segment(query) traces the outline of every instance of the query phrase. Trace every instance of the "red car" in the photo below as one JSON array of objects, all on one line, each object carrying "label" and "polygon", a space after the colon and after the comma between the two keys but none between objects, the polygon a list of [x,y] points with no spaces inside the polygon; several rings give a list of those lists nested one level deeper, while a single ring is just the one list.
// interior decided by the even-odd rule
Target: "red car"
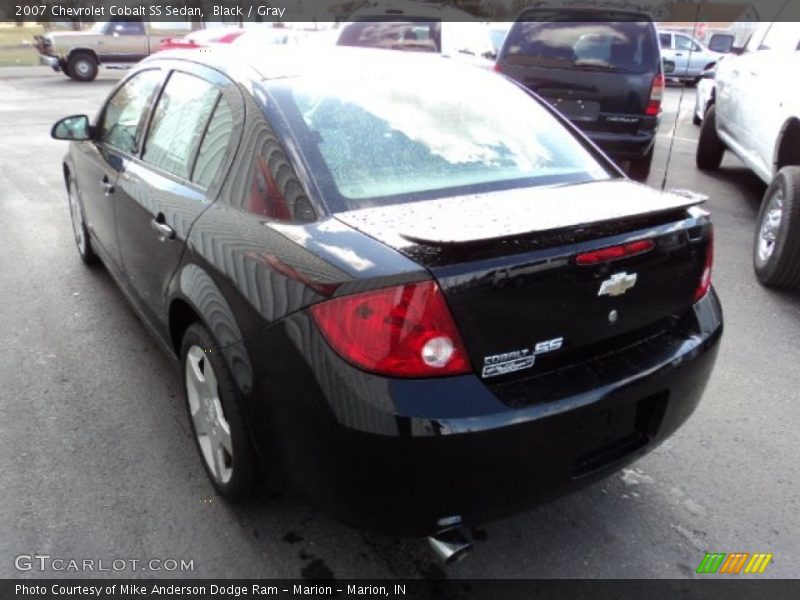
[{"label": "red car", "polygon": [[235,27],[218,27],[195,31],[185,36],[165,39],[160,44],[160,50],[184,49],[193,49],[209,47],[215,44],[228,44],[245,45],[256,44],[279,45],[298,43],[302,39],[297,33],[289,29],[264,27],[247,29]]}]

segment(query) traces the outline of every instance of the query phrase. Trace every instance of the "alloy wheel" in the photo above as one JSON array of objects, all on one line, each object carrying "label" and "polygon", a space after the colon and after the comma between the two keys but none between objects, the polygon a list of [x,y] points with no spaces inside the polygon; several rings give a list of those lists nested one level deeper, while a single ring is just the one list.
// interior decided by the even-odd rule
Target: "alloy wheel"
[{"label": "alloy wheel", "polygon": [[185,380],[190,413],[193,422],[196,439],[210,474],[220,484],[228,484],[233,474],[233,452],[230,426],[225,416],[220,397],[217,379],[212,366],[203,349],[193,344],[188,350],[185,363]]}]

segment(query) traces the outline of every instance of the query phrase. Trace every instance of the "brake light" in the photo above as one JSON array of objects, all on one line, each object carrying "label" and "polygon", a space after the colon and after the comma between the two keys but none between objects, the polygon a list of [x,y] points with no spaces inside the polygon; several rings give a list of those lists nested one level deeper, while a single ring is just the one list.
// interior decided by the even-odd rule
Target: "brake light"
[{"label": "brake light", "polygon": [[492,68],[494,71],[499,73],[502,72],[502,68],[500,64],[496,62],[497,63],[494,63]]},{"label": "brake light", "polygon": [[242,35],[245,31],[237,31],[233,32],[224,35],[215,41],[218,43],[232,43]]},{"label": "brake light", "polygon": [[708,292],[711,286],[712,278],[713,254],[714,237],[712,228],[709,233],[709,238],[706,250],[706,254],[704,266],[699,283],[694,295],[694,302],[698,301],[704,297]]},{"label": "brake light", "polygon": [[655,245],[652,240],[641,240],[637,241],[586,252],[577,255],[576,259],[577,265],[593,265],[598,263],[616,260],[644,253],[653,249]]},{"label": "brake light", "polygon": [[432,280],[341,297],[312,306],[310,312],[325,338],[337,353],[357,367],[377,373],[398,377],[428,377],[469,373],[471,369],[462,341],[438,285]]},{"label": "brake light", "polygon": [[659,114],[665,86],[665,79],[663,74],[660,73],[653,78],[651,86],[649,101],[645,111],[645,114],[649,116],[655,116]]}]

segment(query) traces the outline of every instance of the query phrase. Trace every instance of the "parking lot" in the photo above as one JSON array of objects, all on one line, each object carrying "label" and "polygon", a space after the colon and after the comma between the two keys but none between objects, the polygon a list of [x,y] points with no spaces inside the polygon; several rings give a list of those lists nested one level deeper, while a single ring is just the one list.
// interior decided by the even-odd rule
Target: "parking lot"
[{"label": "parking lot", "polygon": [[724,306],[726,328],[717,365],[699,410],[675,436],[632,467],[588,489],[506,520],[471,529],[476,550],[463,562],[446,568],[436,561],[423,539],[397,539],[360,532],[341,524],[294,495],[269,497],[234,508],[218,500],[205,476],[193,443],[174,368],[140,323],[104,269],[86,270],[75,252],[60,163],[67,146],[49,139],[50,126],[58,117],[79,113],[94,115],[121,72],[104,70],[94,83],[79,84],[42,67],[0,69],[0,252],[0,327],[5,351],[0,364],[0,481],[0,577],[59,576],[55,573],[18,572],[13,562],[17,555],[41,553],[64,558],[192,560],[193,571],[125,572],[125,576],[262,577],[302,577],[649,578],[691,577],[706,552],[766,552],[775,554],[763,577],[800,577],[800,438],[797,434],[800,320],[800,294],[765,289],[756,282],[751,265],[754,222],[765,186],[728,152],[720,171],[712,175],[697,171],[693,160],[698,130],[691,122],[694,90],[668,86],[650,185],[660,187],[665,171],[667,188],[685,188],[708,195],[716,227],[714,283]]}]

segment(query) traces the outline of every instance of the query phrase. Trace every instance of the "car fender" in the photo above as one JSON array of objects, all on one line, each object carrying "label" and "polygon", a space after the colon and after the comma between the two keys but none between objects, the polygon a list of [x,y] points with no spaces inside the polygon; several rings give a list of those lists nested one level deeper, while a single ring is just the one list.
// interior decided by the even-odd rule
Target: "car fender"
[{"label": "car fender", "polygon": [[99,65],[100,60],[94,49],[83,46],[74,46],[69,49],[65,56],[67,62],[75,53],[83,53],[90,54]]},{"label": "car fender", "polygon": [[793,154],[793,160],[781,160],[781,153],[783,144],[787,139],[790,130],[795,134],[800,132],[800,117],[795,114],[786,118],[780,128],[774,146],[773,155],[771,165],[773,178],[777,174],[778,170],[783,166],[790,164],[800,165],[800,139],[795,138],[795,143],[798,147]]},{"label": "car fender", "polygon": [[[179,267],[171,280],[168,293],[168,321],[173,321],[175,303],[185,303],[198,316],[202,323],[210,332],[219,346],[237,385],[242,393],[247,394],[252,390],[253,380],[252,366],[242,341],[243,335],[230,305],[210,274],[196,263],[186,262]],[[180,352],[180,339],[175,339],[174,335],[176,322],[167,322],[173,345],[176,349],[176,354]]]}]

